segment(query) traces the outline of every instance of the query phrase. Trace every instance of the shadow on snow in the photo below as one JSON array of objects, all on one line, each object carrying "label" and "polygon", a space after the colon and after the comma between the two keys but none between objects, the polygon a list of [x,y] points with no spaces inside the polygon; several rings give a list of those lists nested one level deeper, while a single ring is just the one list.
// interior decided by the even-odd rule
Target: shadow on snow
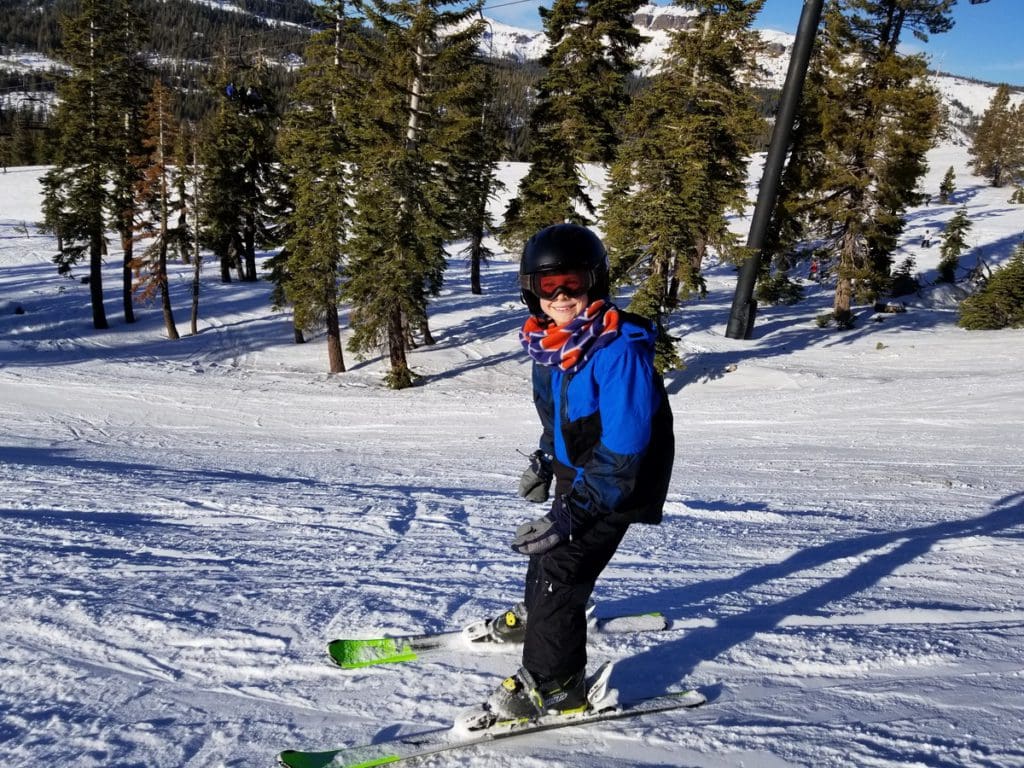
[{"label": "shadow on snow", "polygon": [[[626,606],[609,605],[608,609],[644,610],[655,604],[669,619],[687,618],[688,607],[724,595],[744,592],[831,562],[864,555],[875,550],[886,549],[861,563],[844,575],[830,579],[812,588],[775,603],[755,605],[743,613],[717,618],[715,626],[690,629],[682,637],[616,663],[615,682],[627,694],[636,686],[629,681],[684,680],[701,662],[711,660],[760,633],[774,631],[787,616],[822,614],[831,604],[863,591],[930,550],[940,541],[983,535],[1021,536],[1024,531],[1010,532],[1016,526],[1024,526],[1024,492],[1002,498],[992,512],[978,518],[945,522],[914,528],[861,535],[802,550],[777,563],[755,567],[728,578],[711,580],[645,597]],[[642,695],[652,695],[661,691],[643,690]]]}]

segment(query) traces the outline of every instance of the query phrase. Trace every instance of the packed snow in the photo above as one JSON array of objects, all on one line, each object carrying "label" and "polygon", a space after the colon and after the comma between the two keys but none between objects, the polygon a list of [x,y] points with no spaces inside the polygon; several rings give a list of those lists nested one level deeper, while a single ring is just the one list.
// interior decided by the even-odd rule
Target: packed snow
[{"label": "packed snow", "polygon": [[[0,569],[0,738],[5,766],[271,766],[279,750],[338,747],[444,725],[518,666],[516,650],[446,652],[423,661],[345,672],[327,663],[329,639],[448,629],[504,609],[518,598],[525,561],[507,547],[513,528],[539,512],[514,492],[539,433],[529,390],[529,365],[516,340],[525,313],[516,293],[515,257],[501,253],[484,268],[484,295],[472,296],[461,243],[454,243],[444,291],[430,306],[436,344],[411,353],[420,385],[397,393],[383,387],[384,361],[347,359],[348,373],[328,376],[322,337],[295,346],[288,314],[271,311],[268,282],[221,284],[215,267],[206,266],[198,335],[167,341],[158,306],[139,307],[134,327],[122,323],[118,294],[120,254],[113,250],[105,269],[109,331],[92,330],[87,285],[55,274],[53,239],[38,232],[40,168],[14,168],[0,177]],[[931,288],[905,298],[906,314],[879,314],[860,306],[853,331],[822,330],[814,319],[831,306],[830,286],[808,283],[807,301],[791,307],[762,307],[750,342],[724,337],[736,273],[712,264],[707,299],[688,303],[675,325],[687,367],[666,377],[676,418],[677,461],[663,525],[633,527],[596,589],[598,614],[659,610],[674,623],[670,632],[593,636],[589,660],[617,662],[611,681],[626,698],[696,686],[710,697],[706,707],[539,734],[423,760],[418,765],[575,767],[1024,766],[1024,331],[964,332],[948,293]],[[939,248],[919,245],[964,204],[974,223],[962,275],[981,257],[991,267],[1005,261],[1022,236],[1023,209],[967,171],[962,147],[935,149],[925,188],[934,192],[949,165],[958,169],[955,200],[913,210],[897,261],[912,254],[926,281],[934,280]],[[176,265],[172,288],[179,329],[187,333],[190,266]],[[523,166],[502,167],[510,191]]]}]

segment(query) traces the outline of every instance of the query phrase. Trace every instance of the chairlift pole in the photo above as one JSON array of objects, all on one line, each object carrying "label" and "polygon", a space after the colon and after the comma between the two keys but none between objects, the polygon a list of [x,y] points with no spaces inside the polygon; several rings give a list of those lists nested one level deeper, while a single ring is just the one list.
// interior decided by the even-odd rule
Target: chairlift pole
[{"label": "chairlift pole", "polygon": [[765,237],[778,196],[780,182],[813,45],[821,17],[824,0],[805,0],[767,156],[748,236],[747,247],[752,253],[741,268],[725,335],[734,339],[751,339],[757,303],[752,297],[761,261]]}]

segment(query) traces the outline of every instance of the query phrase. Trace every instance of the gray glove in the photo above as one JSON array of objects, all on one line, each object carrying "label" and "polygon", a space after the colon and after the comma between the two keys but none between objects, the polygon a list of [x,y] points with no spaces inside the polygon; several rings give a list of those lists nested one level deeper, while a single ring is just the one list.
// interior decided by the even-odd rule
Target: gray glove
[{"label": "gray glove", "polygon": [[544,553],[558,545],[565,538],[555,520],[548,516],[545,516],[520,525],[511,543],[512,549],[520,554],[531,555]]},{"label": "gray glove", "polygon": [[550,488],[553,476],[551,460],[543,451],[537,449],[530,457],[530,465],[522,474],[519,485],[519,495],[532,502],[539,503],[546,502],[549,498]]}]

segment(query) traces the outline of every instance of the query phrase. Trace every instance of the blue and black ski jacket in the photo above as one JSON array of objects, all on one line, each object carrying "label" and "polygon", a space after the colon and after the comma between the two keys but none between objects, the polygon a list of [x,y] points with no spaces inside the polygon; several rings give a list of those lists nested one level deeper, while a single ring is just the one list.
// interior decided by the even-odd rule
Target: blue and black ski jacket
[{"label": "blue and black ski jacket", "polygon": [[633,522],[659,524],[671,475],[674,456],[673,418],[661,376],[653,367],[656,333],[645,318],[622,311],[620,335],[600,350],[575,374],[534,362],[533,369],[534,401],[543,426],[540,448],[553,458],[557,494],[568,493],[571,504],[587,517],[616,513]]}]

